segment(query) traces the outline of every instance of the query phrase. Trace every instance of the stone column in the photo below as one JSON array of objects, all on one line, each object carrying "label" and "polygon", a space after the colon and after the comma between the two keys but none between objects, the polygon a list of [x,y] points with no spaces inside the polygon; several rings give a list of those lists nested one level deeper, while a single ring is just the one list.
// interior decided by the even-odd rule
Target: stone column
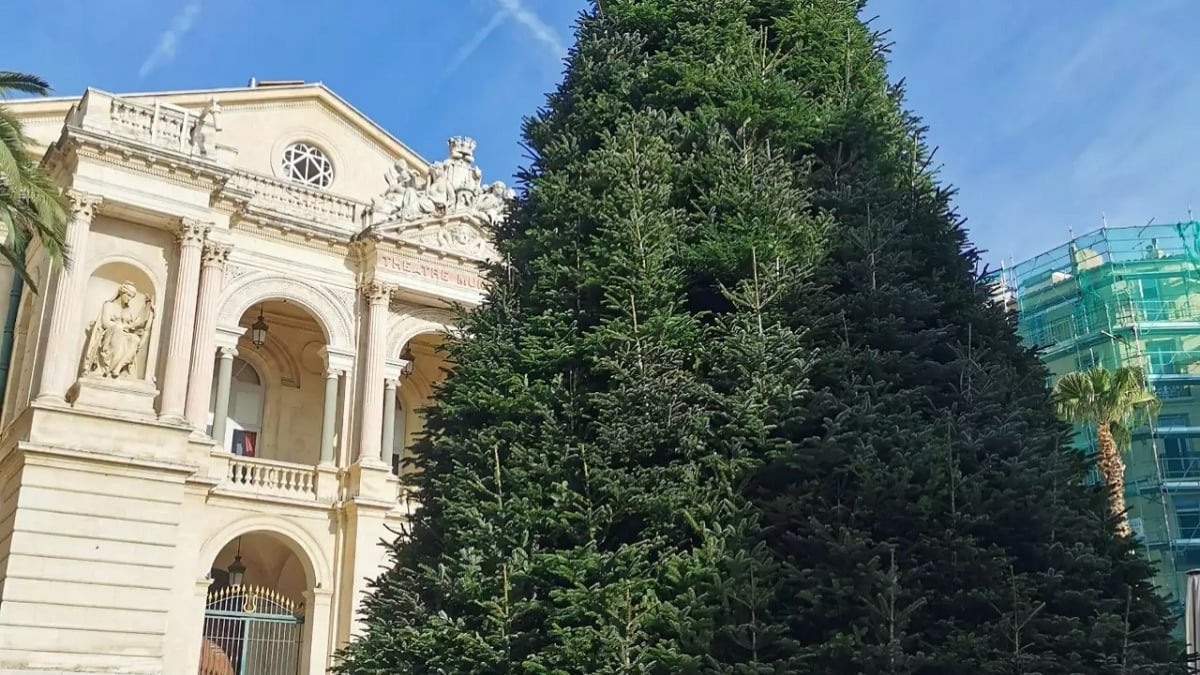
[{"label": "stone column", "polygon": [[334,461],[334,443],[336,427],[336,415],[338,404],[339,382],[342,373],[340,369],[327,368],[326,374],[321,442],[320,451],[320,465],[331,465]]},{"label": "stone column", "polygon": [[358,461],[365,463],[378,463],[381,453],[383,393],[388,306],[393,288],[377,281],[362,285],[361,290],[367,301],[366,330],[367,337],[364,358],[361,411]]},{"label": "stone column", "polygon": [[396,401],[398,380],[389,376],[385,381],[383,401],[383,414],[381,452],[381,460],[386,467],[391,470],[393,458],[393,449],[395,425]]},{"label": "stone column", "polygon": [[37,398],[42,401],[63,402],[78,372],[82,331],[81,318],[87,278],[87,244],[91,223],[103,200],[98,196],[70,189],[67,194],[73,210],[73,220],[67,225],[66,238],[67,253],[70,263],[61,268],[50,306],[50,319],[46,337],[44,362]]},{"label": "stone column", "polygon": [[183,217],[176,233],[180,246],[179,261],[176,278],[175,297],[168,339],[167,359],[162,388],[160,418],[183,421],[186,403],[189,371],[196,322],[197,296],[201,266],[201,251],[210,226]]},{"label": "stone column", "polygon": [[227,424],[233,360],[237,352],[236,348],[230,347],[222,347],[220,351],[220,357],[218,373],[218,386],[215,400],[213,430],[212,436],[219,447],[223,447],[225,432]]},{"label": "stone column", "polygon": [[186,417],[193,427],[202,433],[206,430],[216,349],[216,329],[218,318],[220,295],[224,280],[225,268],[230,252],[228,245],[210,241],[204,245],[201,266],[198,297],[188,383],[186,407]]}]

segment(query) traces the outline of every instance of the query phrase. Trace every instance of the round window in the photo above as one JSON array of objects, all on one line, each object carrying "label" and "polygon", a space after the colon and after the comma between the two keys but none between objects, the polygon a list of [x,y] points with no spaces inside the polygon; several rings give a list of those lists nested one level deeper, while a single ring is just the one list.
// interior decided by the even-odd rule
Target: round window
[{"label": "round window", "polygon": [[304,184],[320,188],[326,188],[333,182],[333,165],[324,153],[318,148],[308,143],[298,142],[287,147],[282,156],[282,165],[283,173],[291,180]]}]

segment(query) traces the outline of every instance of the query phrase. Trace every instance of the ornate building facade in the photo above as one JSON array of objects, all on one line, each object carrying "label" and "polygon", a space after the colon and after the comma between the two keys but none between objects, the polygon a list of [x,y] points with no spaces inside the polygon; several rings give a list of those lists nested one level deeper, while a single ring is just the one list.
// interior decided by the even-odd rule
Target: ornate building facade
[{"label": "ornate building facade", "polygon": [[366,581],[386,562],[382,541],[404,525],[411,503],[399,489],[400,460],[421,428],[420,410],[447,366],[436,347],[453,322],[453,306],[477,303],[482,295],[479,266],[493,254],[484,229],[502,216],[511,193],[503,183],[483,183],[470,138],[450,138],[448,157],[431,165],[321,84],[252,84],[246,88],[120,96],[90,88],[82,97],[20,101],[9,104],[44,148],[46,164],[67,189],[74,210],[68,233],[72,261],[66,269],[53,268],[36,242],[25,252],[37,293],[4,270],[0,284],[10,285],[0,361],[4,371],[0,455],[0,673],[324,673],[334,651],[355,633]]}]

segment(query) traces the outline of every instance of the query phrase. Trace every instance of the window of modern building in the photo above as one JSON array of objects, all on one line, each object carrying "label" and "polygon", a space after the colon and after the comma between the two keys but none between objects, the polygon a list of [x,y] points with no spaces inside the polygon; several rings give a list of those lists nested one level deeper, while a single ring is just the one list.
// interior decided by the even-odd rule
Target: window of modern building
[{"label": "window of modern building", "polygon": [[332,162],[328,158],[325,153],[315,146],[304,142],[299,142],[286,147],[281,159],[282,169],[285,176],[293,181],[319,188],[327,188],[332,182],[334,174]]},{"label": "window of modern building", "polygon": [[[1173,479],[1200,478],[1200,457],[1193,452],[1191,440],[1188,436],[1171,434],[1161,437],[1162,458],[1164,478]],[[1185,428],[1191,425],[1188,414],[1168,414],[1159,416],[1155,428],[1159,430],[1176,428]]]},{"label": "window of modern building", "polygon": [[1076,358],[1076,370],[1081,371],[1086,371],[1098,366],[1101,362],[1099,355],[1094,350],[1089,350],[1080,354]]},{"label": "window of modern building", "polygon": [[1156,340],[1146,342],[1146,350],[1151,374],[1177,374],[1178,372],[1175,362],[1179,349],[1178,343],[1173,340]]},{"label": "window of modern building", "polygon": [[1177,496],[1173,498],[1177,525],[1179,531],[1178,538],[1187,539],[1200,539],[1200,496]]}]

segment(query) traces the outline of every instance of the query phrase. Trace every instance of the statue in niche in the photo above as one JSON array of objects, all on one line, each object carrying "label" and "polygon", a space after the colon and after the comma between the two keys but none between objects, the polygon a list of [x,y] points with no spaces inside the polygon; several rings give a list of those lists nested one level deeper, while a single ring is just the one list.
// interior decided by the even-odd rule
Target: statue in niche
[{"label": "statue in niche", "polygon": [[135,376],[133,371],[137,358],[146,348],[154,315],[153,301],[129,282],[125,282],[119,286],[114,297],[102,305],[98,317],[90,324],[84,360],[84,374],[113,378],[126,378]]}]

